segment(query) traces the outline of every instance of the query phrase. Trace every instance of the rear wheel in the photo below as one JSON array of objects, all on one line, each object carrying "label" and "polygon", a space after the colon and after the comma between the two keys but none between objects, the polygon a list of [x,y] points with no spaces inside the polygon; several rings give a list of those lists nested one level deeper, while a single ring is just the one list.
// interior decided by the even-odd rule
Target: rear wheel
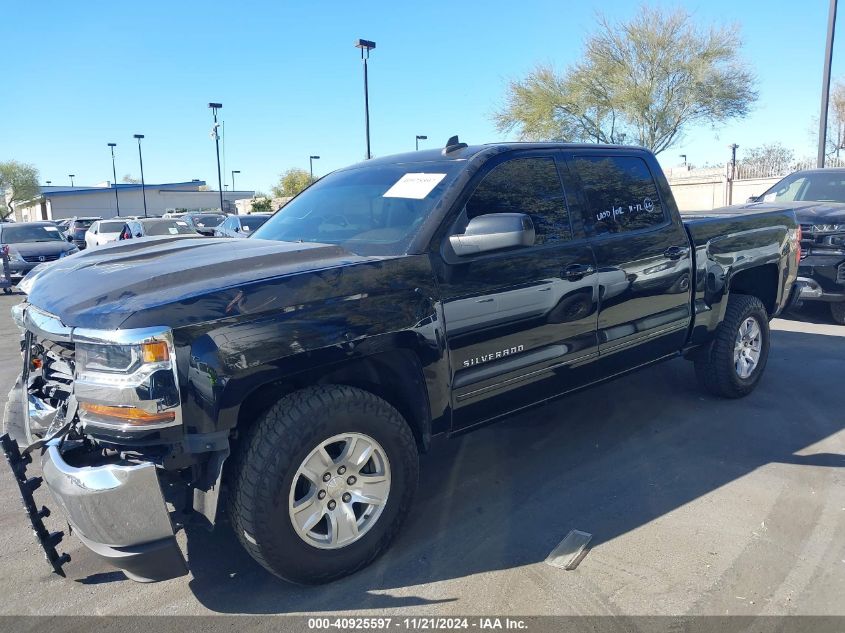
[{"label": "rear wheel", "polygon": [[839,302],[835,303],[830,303],[830,309],[832,318],[834,322],[841,325],[845,325],[845,302]]},{"label": "rear wheel", "polygon": [[700,384],[712,394],[727,398],[740,398],[752,392],[762,376],[767,361],[769,349],[769,326],[768,315],[761,301],[753,296],[738,294],[730,296],[723,322],[719,326],[709,348],[695,359],[695,368]]},{"label": "rear wheel", "polygon": [[243,447],[230,507],[234,528],[243,546],[260,564],[281,578],[304,585],[330,582],[365,567],[388,547],[406,515],[417,485],[418,456],[413,434],[404,419],[391,405],[369,392],[346,386],[312,386],[280,399],[253,427]]}]

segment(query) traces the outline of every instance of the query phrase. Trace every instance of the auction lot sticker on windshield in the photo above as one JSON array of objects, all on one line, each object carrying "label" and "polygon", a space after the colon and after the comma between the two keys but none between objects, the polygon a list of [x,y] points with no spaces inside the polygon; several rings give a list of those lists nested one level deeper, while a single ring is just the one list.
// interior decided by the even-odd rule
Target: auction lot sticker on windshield
[{"label": "auction lot sticker on windshield", "polygon": [[447,174],[429,173],[406,173],[392,186],[383,195],[383,197],[408,198],[411,199],[424,199],[445,176]]},{"label": "auction lot sticker on windshield", "polygon": [[45,226],[44,229],[48,231],[54,232],[58,232],[58,228],[57,227]]}]

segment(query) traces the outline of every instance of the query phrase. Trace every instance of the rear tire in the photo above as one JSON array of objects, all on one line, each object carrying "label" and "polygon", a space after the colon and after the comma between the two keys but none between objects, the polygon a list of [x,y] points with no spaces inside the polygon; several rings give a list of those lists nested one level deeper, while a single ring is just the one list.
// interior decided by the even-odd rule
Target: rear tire
[{"label": "rear tire", "polygon": [[[745,396],[753,391],[762,377],[768,357],[770,336],[768,314],[760,299],[749,295],[736,294],[729,297],[724,319],[717,329],[711,345],[695,359],[695,371],[700,384],[711,394],[726,398],[737,398]],[[751,337],[755,327],[759,332],[759,336]]]},{"label": "rear tire", "polygon": [[[306,388],[282,398],[254,424],[243,444],[229,508],[233,526],[241,543],[253,558],[274,575],[297,584],[322,584],[353,573],[368,565],[388,547],[404,520],[417,487],[419,459],[414,437],[406,421],[391,405],[371,393],[347,386],[322,385]],[[369,476],[375,481],[379,472],[383,475],[379,494],[373,493],[372,499],[384,498],[383,503],[358,503],[355,499],[372,498],[364,493],[375,489],[362,485]],[[359,446],[369,444],[372,452],[350,458],[357,441]],[[311,513],[321,516],[316,523],[294,519]],[[308,505],[301,516],[298,504]],[[345,541],[351,526],[354,536]],[[324,475],[332,476],[327,484]]]},{"label": "rear tire", "polygon": [[834,322],[840,325],[845,325],[845,302],[839,302],[835,303],[830,303],[830,308],[831,316]]}]

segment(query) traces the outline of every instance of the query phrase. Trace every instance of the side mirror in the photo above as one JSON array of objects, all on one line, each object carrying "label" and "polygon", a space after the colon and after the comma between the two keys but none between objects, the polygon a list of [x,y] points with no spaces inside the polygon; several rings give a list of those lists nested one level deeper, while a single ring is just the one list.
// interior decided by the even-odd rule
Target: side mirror
[{"label": "side mirror", "polygon": [[532,220],[528,215],[519,213],[501,213],[480,215],[470,220],[463,234],[450,236],[449,240],[453,249],[458,256],[463,256],[518,247],[532,246],[535,241],[535,231]]},{"label": "side mirror", "polygon": [[240,228],[237,226],[235,226],[234,229],[235,232],[240,232]]},{"label": "side mirror", "polygon": [[142,237],[142,233],[139,232],[135,234],[135,237],[140,238]]},{"label": "side mirror", "polygon": [[760,201],[760,196],[749,196],[751,197],[747,198],[746,203],[755,203]]},{"label": "side mirror", "polygon": [[68,234],[66,238],[68,242],[73,243],[73,236]]}]

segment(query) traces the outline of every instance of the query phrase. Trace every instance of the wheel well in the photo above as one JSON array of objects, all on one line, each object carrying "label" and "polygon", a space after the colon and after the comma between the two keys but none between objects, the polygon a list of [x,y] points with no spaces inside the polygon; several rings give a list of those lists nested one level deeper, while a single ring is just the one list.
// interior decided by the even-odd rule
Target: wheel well
[{"label": "wheel well", "polygon": [[757,297],[764,305],[769,315],[774,314],[777,298],[778,269],[776,264],[768,264],[737,272],[731,277],[730,286],[730,292],[745,294]]},{"label": "wheel well", "polygon": [[267,409],[283,396],[304,387],[317,384],[340,384],[359,388],[370,392],[383,399],[396,408],[409,424],[421,453],[427,451],[431,438],[431,419],[427,393],[420,360],[412,350],[399,349],[394,351],[382,353],[334,365],[318,367],[292,376],[287,379],[263,385],[250,392],[239,409],[237,427],[239,436]]}]

